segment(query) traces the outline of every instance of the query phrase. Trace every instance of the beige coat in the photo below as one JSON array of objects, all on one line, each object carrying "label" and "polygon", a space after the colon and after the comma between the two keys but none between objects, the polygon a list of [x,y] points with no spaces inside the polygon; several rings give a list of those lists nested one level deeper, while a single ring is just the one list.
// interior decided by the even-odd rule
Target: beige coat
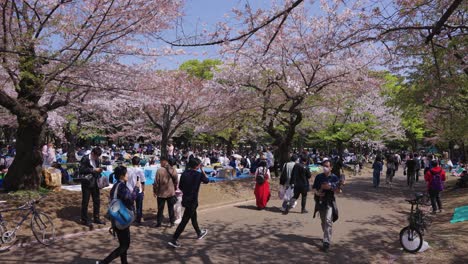
[{"label": "beige coat", "polygon": [[157,172],[155,181],[153,185],[153,192],[158,196],[156,197],[164,198],[168,198],[174,196],[175,194],[176,187],[178,183],[178,179],[176,170],[174,168],[170,167],[168,169],[164,168],[160,168]]}]

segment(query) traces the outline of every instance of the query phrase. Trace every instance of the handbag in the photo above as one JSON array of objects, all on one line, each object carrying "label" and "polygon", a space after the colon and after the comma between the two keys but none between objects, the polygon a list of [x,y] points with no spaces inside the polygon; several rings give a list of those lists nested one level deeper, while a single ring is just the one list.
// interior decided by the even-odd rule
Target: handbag
[{"label": "handbag", "polygon": [[93,174],[82,174],[78,173],[74,180],[79,182],[90,183],[93,177],[94,177]]},{"label": "handbag", "polygon": [[278,198],[281,200],[283,200],[285,195],[285,189],[284,185],[280,185],[278,192]]},{"label": "handbag", "polygon": [[104,176],[101,176],[97,181],[98,188],[101,189],[108,187],[110,185],[109,180],[109,178]]},{"label": "handbag", "polygon": [[108,209],[109,216],[110,216],[113,221],[116,228],[120,230],[123,230],[127,228],[132,224],[135,219],[135,216],[133,211],[128,209],[123,203],[120,199],[117,198],[118,188],[121,183],[120,181],[115,187],[114,194],[113,198],[109,204]]},{"label": "handbag", "polygon": [[294,194],[294,187],[290,186],[285,190],[284,199],[285,201],[289,201],[293,198]]}]

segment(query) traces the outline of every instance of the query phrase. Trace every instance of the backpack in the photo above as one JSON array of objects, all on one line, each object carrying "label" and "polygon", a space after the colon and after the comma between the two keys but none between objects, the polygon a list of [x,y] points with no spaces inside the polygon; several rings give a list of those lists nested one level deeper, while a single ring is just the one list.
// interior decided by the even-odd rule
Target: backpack
[{"label": "backpack", "polygon": [[[433,190],[442,191],[443,189],[443,184],[442,182],[440,173],[435,173],[434,175],[433,173],[433,177],[430,185],[430,189]],[[432,175],[432,172],[431,173]]]},{"label": "backpack", "polygon": [[258,171],[255,179],[257,184],[261,185],[262,184],[265,182],[265,169],[264,167],[260,167]]},{"label": "backpack", "polygon": [[120,184],[122,184],[123,183],[119,183],[114,186],[114,195],[110,203],[109,204],[108,211],[109,215],[117,229],[122,230],[127,228],[132,224],[135,219],[134,213],[125,206],[121,200],[117,198],[118,190]]}]

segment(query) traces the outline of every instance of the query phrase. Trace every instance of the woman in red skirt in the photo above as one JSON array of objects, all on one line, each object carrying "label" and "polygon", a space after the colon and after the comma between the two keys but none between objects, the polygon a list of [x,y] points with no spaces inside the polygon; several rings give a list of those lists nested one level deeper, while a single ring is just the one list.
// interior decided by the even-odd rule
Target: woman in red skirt
[{"label": "woman in red skirt", "polygon": [[261,160],[259,163],[259,167],[257,169],[255,173],[255,178],[256,182],[255,189],[254,193],[256,198],[256,203],[257,207],[259,210],[263,210],[266,206],[270,198],[270,188],[268,180],[270,179],[270,172],[268,168],[267,169],[267,164],[265,160]]}]

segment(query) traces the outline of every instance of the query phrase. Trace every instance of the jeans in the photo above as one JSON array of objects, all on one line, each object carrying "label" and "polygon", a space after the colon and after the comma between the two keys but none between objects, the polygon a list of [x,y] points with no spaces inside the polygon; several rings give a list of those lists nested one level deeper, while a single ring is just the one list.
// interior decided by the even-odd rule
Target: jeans
[{"label": "jeans", "polygon": [[102,262],[102,263],[107,264],[111,262],[120,256],[121,262],[122,264],[126,264],[128,263],[127,258],[127,251],[130,245],[130,232],[129,227],[123,230],[120,230],[114,227],[114,230],[117,234],[118,239],[119,243],[119,247],[117,248],[106,257]]},{"label": "jeans", "polygon": [[331,206],[328,205],[327,207],[319,211],[321,222],[322,229],[324,234],[323,242],[326,243],[330,244],[332,236],[332,228],[333,222],[332,215],[333,211]]},{"label": "jeans", "polygon": [[175,204],[171,203],[171,198],[164,198],[158,197],[157,200],[158,209],[157,216],[157,224],[161,224],[163,219],[163,215],[165,204],[165,203],[167,200],[170,223],[173,224],[175,220],[174,211],[174,205]]},{"label": "jeans", "polygon": [[180,236],[184,230],[189,220],[191,220],[193,226],[198,236],[202,233],[198,225],[197,217],[197,213],[196,210],[198,206],[198,204],[192,204],[190,205],[185,207],[185,209],[181,222],[178,226],[173,236],[173,240],[176,241]]},{"label": "jeans", "polygon": [[135,200],[136,204],[136,222],[141,222],[142,216],[143,215],[142,211],[143,207],[144,193],[138,193]]},{"label": "jeans", "polygon": [[376,171],[374,172],[373,173],[373,186],[375,187],[379,187],[380,183],[380,171]]},{"label": "jeans", "polygon": [[291,201],[291,206],[294,205],[294,201],[298,199],[300,194],[301,196],[301,210],[304,211],[305,209],[307,197],[307,193],[308,191],[307,187],[303,187],[301,188],[295,188],[294,191],[293,201]]},{"label": "jeans", "polygon": [[442,208],[442,206],[440,198],[440,191],[436,190],[429,190],[430,200],[431,198],[431,203],[433,211],[441,210]]},{"label": "jeans", "polygon": [[93,216],[95,220],[99,219],[100,205],[100,191],[97,185],[91,188],[87,186],[82,184],[82,195],[81,216],[81,220],[84,221],[88,221],[88,206],[91,195],[93,202]]}]

